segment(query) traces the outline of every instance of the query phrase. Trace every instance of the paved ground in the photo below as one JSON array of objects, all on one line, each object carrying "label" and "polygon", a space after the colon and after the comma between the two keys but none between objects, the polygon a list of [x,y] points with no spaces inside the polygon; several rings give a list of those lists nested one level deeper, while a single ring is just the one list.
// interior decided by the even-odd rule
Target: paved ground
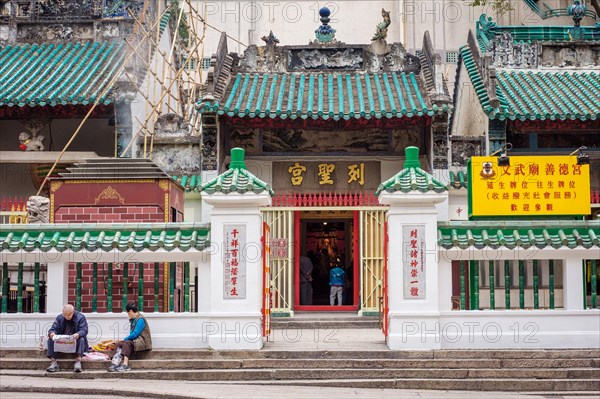
[{"label": "paved ground", "polygon": [[304,350],[330,350],[363,351],[388,350],[383,333],[377,329],[342,329],[327,328],[323,329],[279,329],[272,331],[269,337],[269,341],[265,343],[263,350],[285,350],[289,351]]},{"label": "paved ground", "polygon": [[3,373],[0,377],[0,398],[5,399],[24,399],[28,398],[51,399],[67,399],[150,398],[178,399],[183,398],[230,399],[234,398],[247,399],[312,399],[316,398],[341,399],[363,398],[368,399],[478,399],[482,398],[493,399],[597,399],[599,395],[569,393],[562,395],[555,393],[523,394],[517,393],[448,391],[337,388],[313,387],[250,385],[242,383],[219,384],[193,381],[138,381],[114,379],[92,380],[77,380],[42,377],[25,377],[8,375]]}]

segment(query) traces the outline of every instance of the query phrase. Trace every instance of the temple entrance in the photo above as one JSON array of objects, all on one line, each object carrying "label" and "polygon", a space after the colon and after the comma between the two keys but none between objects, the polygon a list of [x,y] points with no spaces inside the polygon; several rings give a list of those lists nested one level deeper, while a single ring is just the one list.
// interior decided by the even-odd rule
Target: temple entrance
[{"label": "temple entrance", "polygon": [[299,222],[296,226],[298,233],[298,244],[294,275],[295,287],[295,310],[336,311],[358,310],[359,279],[357,250],[358,246],[358,212],[347,210],[342,211],[325,210],[321,211],[307,211],[298,213]]}]

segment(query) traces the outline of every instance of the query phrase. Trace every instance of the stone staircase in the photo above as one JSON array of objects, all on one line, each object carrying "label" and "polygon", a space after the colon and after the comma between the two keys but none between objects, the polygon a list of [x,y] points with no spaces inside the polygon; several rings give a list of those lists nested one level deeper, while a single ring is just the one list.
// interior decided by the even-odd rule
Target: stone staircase
[{"label": "stone staircase", "polygon": [[357,316],[356,312],[324,312],[320,313],[314,312],[296,312],[294,317],[271,317],[271,327],[273,330],[282,329],[380,329],[380,321],[378,316]]},{"label": "stone staircase", "polygon": [[[72,373],[73,359],[60,359],[59,364],[64,371],[46,376],[79,379],[123,378],[128,379],[205,381],[252,384],[269,384],[369,388],[545,392],[600,392],[600,349],[574,350],[437,350],[433,351],[343,350],[304,350],[221,351],[197,350],[155,350],[131,361],[132,372],[118,374],[105,372],[108,362],[84,362],[84,373]],[[40,376],[48,365],[48,361],[40,351],[1,349],[0,354],[1,375]]]}]

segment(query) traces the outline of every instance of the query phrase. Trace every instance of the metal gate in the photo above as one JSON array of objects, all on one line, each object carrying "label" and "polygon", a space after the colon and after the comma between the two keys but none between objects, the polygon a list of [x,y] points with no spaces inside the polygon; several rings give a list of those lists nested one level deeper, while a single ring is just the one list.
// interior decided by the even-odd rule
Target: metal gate
[{"label": "metal gate", "polygon": [[385,232],[386,210],[382,209],[375,210],[360,210],[360,273],[361,289],[360,293],[361,303],[361,315],[378,315],[382,313],[383,309],[384,294],[383,283],[385,256],[384,244],[385,240]]},{"label": "metal gate", "polygon": [[270,229],[267,223],[263,222],[262,241],[263,274],[262,310],[262,325],[263,337],[268,341],[271,329],[271,321],[270,310],[271,306],[270,285],[270,249]]},{"label": "metal gate", "polygon": [[263,221],[268,226],[270,237],[268,245],[270,249],[269,261],[270,277],[270,286],[269,288],[271,297],[270,306],[271,314],[275,315],[284,316],[292,315],[293,303],[293,257],[294,253],[293,249],[294,213],[292,210],[267,209],[263,211]]}]

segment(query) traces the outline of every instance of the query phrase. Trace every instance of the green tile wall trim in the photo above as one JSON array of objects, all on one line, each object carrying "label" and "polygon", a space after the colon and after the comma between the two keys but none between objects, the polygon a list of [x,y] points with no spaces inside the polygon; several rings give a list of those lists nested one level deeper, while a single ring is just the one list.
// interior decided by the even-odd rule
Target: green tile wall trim
[{"label": "green tile wall trim", "polygon": [[201,187],[201,175],[175,175],[171,177],[184,187],[186,192],[199,192]]},{"label": "green tile wall trim", "polygon": [[415,192],[427,193],[431,191],[440,193],[448,190],[447,186],[437,180],[430,174],[419,167],[418,154],[418,148],[414,147],[407,147],[406,152],[406,160],[403,169],[394,176],[380,184],[375,194],[377,196],[384,191],[389,193],[400,192],[404,193]]},{"label": "green tile wall trim", "polygon": [[223,194],[234,193],[244,194],[250,192],[258,194],[266,192],[273,196],[274,192],[270,185],[257,177],[247,170],[244,161],[244,150],[240,148],[233,148],[231,151],[231,162],[228,170],[211,180],[201,185],[199,191],[206,194],[223,193]]},{"label": "green tile wall trim", "polygon": [[500,102],[500,106],[496,108],[492,106],[483,81],[477,69],[469,46],[464,46],[460,48],[461,60],[467,72],[484,111],[491,119],[530,120],[595,120],[600,118],[600,72],[592,70],[525,70],[497,69],[496,74],[496,93]]},{"label": "green tile wall trim", "polygon": [[[476,24],[476,35],[478,43],[482,52],[485,52],[491,40],[497,36],[505,32],[510,32],[515,42],[552,41],[571,41],[570,31],[574,26],[544,26],[540,25],[536,26],[498,26],[492,19],[484,14],[482,14]],[[591,26],[582,26],[583,34],[583,40],[590,41],[600,41],[600,21]]]},{"label": "green tile wall trim", "polygon": [[[102,93],[118,71],[124,61],[124,45],[113,42],[87,42],[83,43],[54,43],[11,45],[0,47],[0,106],[19,107],[29,106],[86,105],[94,103]],[[98,103],[106,105],[112,101],[109,93],[100,99]]]},{"label": "green tile wall trim", "polygon": [[438,223],[438,244],[442,247],[447,249],[456,248],[465,249],[472,247],[480,249],[486,247],[493,248],[506,247],[510,249],[518,247],[526,249],[531,247],[540,248],[550,247],[555,249],[566,248],[572,249],[580,246],[584,248],[600,248],[600,221],[557,221],[517,222],[452,222]]},{"label": "green tile wall trim", "polygon": [[430,103],[426,93],[422,91],[420,80],[414,73],[403,73],[392,72],[375,74],[361,73],[239,73],[234,77],[221,102],[199,102],[196,107],[201,113],[212,112],[229,116],[291,119],[302,118],[344,120],[363,118],[383,118],[429,116],[450,111],[447,104],[441,107]]},{"label": "green tile wall trim", "polygon": [[140,252],[144,250],[155,251],[159,249],[169,251],[177,249],[183,251],[194,249],[200,251],[209,247],[209,224],[189,223],[133,224],[102,224],[88,223],[86,224],[38,224],[0,225],[0,252],[15,252],[21,250],[28,252],[38,249],[43,252],[54,250],[61,252],[69,250],[76,252],[87,250],[94,251],[98,250],[109,251],[116,249],[121,251],[130,250]]},{"label": "green tile wall trim", "polygon": [[467,188],[467,183],[468,181],[467,176],[467,172],[465,171],[457,171],[459,172],[450,171],[449,174],[449,187],[456,189],[460,189]]}]

